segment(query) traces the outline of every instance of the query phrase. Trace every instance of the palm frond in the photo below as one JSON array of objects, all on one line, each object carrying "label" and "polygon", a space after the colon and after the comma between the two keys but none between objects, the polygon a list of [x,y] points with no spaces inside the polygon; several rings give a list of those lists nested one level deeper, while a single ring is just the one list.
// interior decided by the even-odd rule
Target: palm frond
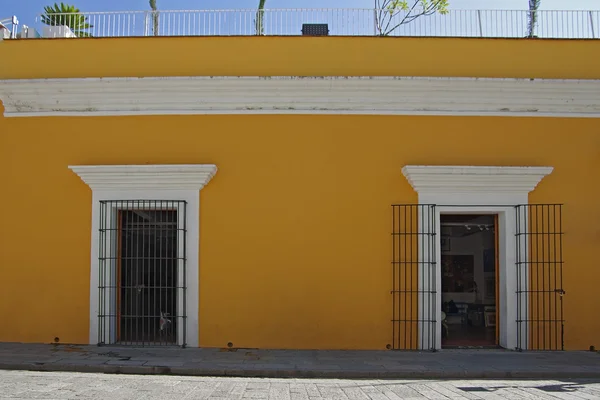
[{"label": "palm frond", "polygon": [[91,35],[87,30],[94,27],[88,23],[88,19],[85,15],[81,14],[79,9],[73,5],[69,5],[61,2],[60,4],[56,3],[53,6],[44,6],[44,13],[41,18],[43,24],[51,26],[67,26],[79,37],[90,37]]}]

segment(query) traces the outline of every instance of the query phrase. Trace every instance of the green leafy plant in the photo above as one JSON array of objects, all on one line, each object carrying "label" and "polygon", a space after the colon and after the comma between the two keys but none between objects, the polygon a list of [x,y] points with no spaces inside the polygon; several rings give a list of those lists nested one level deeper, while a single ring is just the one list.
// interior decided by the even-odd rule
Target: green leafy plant
[{"label": "green leafy plant", "polygon": [[259,0],[259,3],[256,15],[255,22],[255,31],[256,35],[263,35],[264,33],[264,9],[266,1],[267,0]]},{"label": "green leafy plant", "polygon": [[528,32],[527,37],[531,38],[535,37],[535,29],[537,22],[538,18],[538,14],[537,12],[541,4],[541,0],[529,0],[529,4],[528,27]]},{"label": "green leafy plant", "polygon": [[157,10],[157,1],[155,0],[149,0],[149,4],[151,9],[152,9],[152,15],[153,33],[154,37],[159,35],[159,13]]},{"label": "green leafy plant", "polygon": [[376,13],[375,11],[376,28],[379,35],[383,36],[387,36],[401,26],[407,24],[420,17],[431,15],[436,13],[443,14],[448,14],[449,0],[375,0]]},{"label": "green leafy plant", "polygon": [[43,24],[51,26],[66,26],[70,28],[77,37],[91,37],[91,34],[86,31],[94,26],[88,23],[88,19],[85,15],[81,14],[79,9],[72,5],[65,4],[61,2],[60,4],[56,3],[53,6],[44,6],[44,13],[41,18]]}]

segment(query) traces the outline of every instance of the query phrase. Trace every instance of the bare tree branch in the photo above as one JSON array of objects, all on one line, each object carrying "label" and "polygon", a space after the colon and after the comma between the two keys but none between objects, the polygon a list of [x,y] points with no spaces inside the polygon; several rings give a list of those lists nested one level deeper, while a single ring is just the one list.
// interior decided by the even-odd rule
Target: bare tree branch
[{"label": "bare tree branch", "polygon": [[[409,23],[422,16],[428,16],[436,13],[445,14],[448,12],[448,0],[411,0],[410,2],[406,0],[402,1],[398,0],[376,0],[375,3],[377,9],[375,17],[376,19],[375,23],[377,32],[382,36],[386,36],[390,34],[401,26]],[[396,17],[404,13],[402,18],[398,23]]]}]

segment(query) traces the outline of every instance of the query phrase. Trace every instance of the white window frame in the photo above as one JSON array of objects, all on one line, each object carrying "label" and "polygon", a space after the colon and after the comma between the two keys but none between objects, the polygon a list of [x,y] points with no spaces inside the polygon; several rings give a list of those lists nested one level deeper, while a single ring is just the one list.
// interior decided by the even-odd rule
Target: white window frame
[{"label": "white window frame", "polygon": [[[515,206],[529,204],[529,194],[545,176],[552,172],[553,167],[428,166],[418,165],[408,165],[403,168],[402,172],[417,193],[419,203],[436,205],[433,215],[436,225],[436,232],[440,232],[440,216],[446,214],[498,214],[499,300],[499,345],[507,349],[516,349],[518,344],[517,309],[517,280],[521,280],[521,287],[528,287],[528,273],[524,268],[517,278],[516,270],[516,231],[517,227]],[[441,241],[439,234],[435,242],[436,249],[433,253],[425,249],[419,249],[419,254],[423,254],[426,258],[435,253],[436,271],[435,287],[430,288],[428,282],[420,283],[419,290],[436,292],[436,304],[441,305]],[[419,319],[424,320],[437,320],[434,349],[441,349],[441,306],[431,316],[427,299],[419,299]],[[529,300],[526,293],[522,293],[520,301],[521,315],[527,320]],[[426,350],[430,326],[424,323],[421,328],[426,331],[418,337],[426,339],[418,344],[420,349]],[[419,217],[419,233],[423,233],[430,223],[427,213]],[[521,329],[521,348],[525,349],[529,347],[528,329]],[[527,226],[527,216],[522,212],[520,226]],[[419,274],[424,274],[422,267],[433,260],[421,260]],[[525,252],[527,247],[524,242],[520,247]],[[426,242],[418,246],[430,246]],[[523,253],[520,258],[524,259],[527,255]]]},{"label": "white window frame", "polygon": [[[218,169],[215,165],[193,164],[191,165],[149,165],[69,166],[92,190],[91,255],[89,334],[89,344],[98,344],[98,324],[99,302],[98,296],[100,201],[121,200],[179,200],[187,202],[186,209],[186,270],[186,346],[199,347],[199,255],[200,191],[212,178]],[[183,344],[183,330],[178,333],[178,345]],[[182,251],[182,242],[178,251]],[[179,223],[183,222],[178,215]]]}]

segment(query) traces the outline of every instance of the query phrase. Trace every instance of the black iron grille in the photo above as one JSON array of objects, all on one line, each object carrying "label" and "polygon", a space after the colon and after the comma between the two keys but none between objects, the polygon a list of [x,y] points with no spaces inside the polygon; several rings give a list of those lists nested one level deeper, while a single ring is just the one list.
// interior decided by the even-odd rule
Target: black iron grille
[{"label": "black iron grille", "polygon": [[[392,237],[393,241],[392,268],[392,291],[393,313],[392,318],[393,336],[392,348],[405,350],[434,349],[437,325],[435,318],[437,308],[435,287],[436,277],[436,261],[435,206],[420,204],[392,205],[393,219]],[[425,309],[419,310],[419,303],[423,304]]]},{"label": "black iron grille", "polygon": [[[512,206],[499,206],[516,209],[516,254],[515,269],[517,284],[516,296],[517,300],[517,350],[564,350],[564,323],[563,302],[565,293],[562,280],[563,258],[562,238],[564,234],[562,227],[562,204],[531,204]],[[392,348],[405,350],[434,349],[437,324],[435,317],[437,308],[435,284],[437,276],[436,253],[438,237],[436,229],[436,205],[418,204],[392,205],[393,226],[392,231],[393,246],[392,251]],[[451,206],[459,209],[467,206]],[[490,207],[469,205],[468,207]],[[419,304],[425,309],[419,310]]]},{"label": "black iron grille", "polygon": [[564,329],[563,298],[565,293],[562,280],[563,256],[562,239],[563,235],[562,224],[562,204],[531,204],[516,206],[516,216],[517,230],[516,236],[517,270],[517,277],[526,277],[517,280],[517,292],[518,312],[517,323],[519,332],[518,339],[518,350],[528,349],[533,350],[564,350]]},{"label": "black iron grille", "polygon": [[186,289],[186,228],[185,224],[186,202],[166,200],[116,200],[100,202],[99,253],[99,314],[98,343],[139,346],[186,345],[186,317],[185,293]]}]

